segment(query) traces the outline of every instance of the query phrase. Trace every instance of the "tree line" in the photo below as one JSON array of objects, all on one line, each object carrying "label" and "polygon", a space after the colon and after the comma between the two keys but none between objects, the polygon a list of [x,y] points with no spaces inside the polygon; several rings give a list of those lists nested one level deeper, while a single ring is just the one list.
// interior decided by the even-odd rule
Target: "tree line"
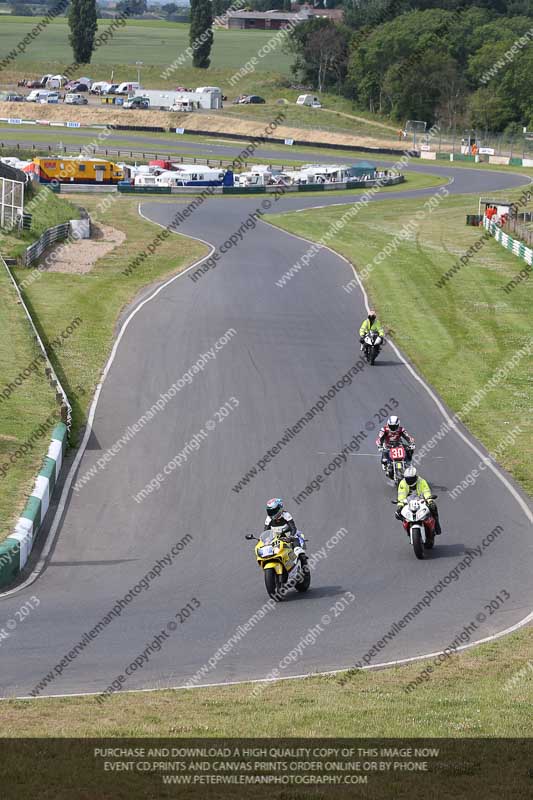
[{"label": "tree line", "polygon": [[417,119],[448,128],[465,125],[487,130],[521,131],[523,125],[533,125],[533,98],[528,79],[533,73],[533,4],[526,0],[476,0],[472,3],[462,3],[455,0],[419,0],[416,5],[408,0],[347,0],[343,24],[319,17],[305,21],[291,32],[287,46],[294,57],[293,72],[303,81],[319,91],[330,91],[350,98],[362,109],[387,115],[396,120]]}]

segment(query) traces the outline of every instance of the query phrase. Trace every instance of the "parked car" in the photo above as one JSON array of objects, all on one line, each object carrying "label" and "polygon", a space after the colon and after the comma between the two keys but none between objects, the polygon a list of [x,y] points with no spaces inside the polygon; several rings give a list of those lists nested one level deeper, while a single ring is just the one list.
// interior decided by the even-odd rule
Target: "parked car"
[{"label": "parked car", "polygon": [[70,93],[75,93],[86,92],[90,91],[87,85],[83,83],[74,83],[73,85],[65,87]]},{"label": "parked car", "polygon": [[42,103],[55,104],[59,103],[60,99],[60,95],[59,92],[49,91],[47,97],[39,101]]},{"label": "parked car", "polygon": [[117,91],[119,87],[119,84],[115,84],[117,83],[113,84],[110,84],[109,88],[108,88],[106,93],[109,94],[117,94]]},{"label": "parked car", "polygon": [[145,97],[138,96],[125,100],[123,104],[123,108],[128,109],[148,109],[150,105],[149,99]]},{"label": "parked car", "polygon": [[6,101],[9,102],[20,102],[25,100],[24,96],[19,94],[11,93],[6,95]]},{"label": "parked car", "polygon": [[231,102],[234,104],[239,104],[244,103],[248,96],[246,95],[240,95]]},{"label": "parked car", "polygon": [[65,104],[82,105],[88,104],[88,99],[80,94],[70,93],[65,96]]},{"label": "parked car", "polygon": [[249,95],[244,98],[241,102],[241,103],[246,104],[263,104],[265,103],[265,99],[259,96],[255,95]]}]

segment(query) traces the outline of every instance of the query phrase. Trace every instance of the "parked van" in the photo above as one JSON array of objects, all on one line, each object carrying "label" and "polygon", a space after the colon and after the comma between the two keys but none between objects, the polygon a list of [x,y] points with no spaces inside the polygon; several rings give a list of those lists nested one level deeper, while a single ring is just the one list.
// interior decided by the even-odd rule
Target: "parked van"
[{"label": "parked van", "polygon": [[299,95],[295,104],[321,108],[321,103],[318,97],[310,94]]},{"label": "parked van", "polygon": [[87,98],[80,94],[76,93],[68,93],[65,98],[65,104],[79,105],[83,105],[88,104]]},{"label": "parked van", "polygon": [[142,88],[139,82],[134,82],[130,81],[128,82],[124,82],[119,85],[117,91],[116,89],[116,94],[129,94],[133,92]]},{"label": "parked van", "polygon": [[30,92],[26,97],[26,101],[31,102],[37,102],[46,101],[48,95],[52,93],[48,90],[40,89],[35,89]]}]

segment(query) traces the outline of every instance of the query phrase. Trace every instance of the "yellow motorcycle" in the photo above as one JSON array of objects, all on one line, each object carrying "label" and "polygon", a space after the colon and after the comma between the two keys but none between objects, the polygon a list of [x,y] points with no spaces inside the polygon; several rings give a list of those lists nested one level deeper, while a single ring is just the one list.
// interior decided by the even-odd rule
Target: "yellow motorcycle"
[{"label": "yellow motorcycle", "polygon": [[294,588],[301,593],[310,589],[311,577],[307,556],[303,547],[306,540],[301,532],[297,531],[300,546],[293,546],[283,538],[287,533],[285,525],[265,531],[258,537],[253,534],[246,534],[246,540],[256,540],[255,551],[258,565],[264,572],[266,590],[270,597],[281,602],[289,588]]}]

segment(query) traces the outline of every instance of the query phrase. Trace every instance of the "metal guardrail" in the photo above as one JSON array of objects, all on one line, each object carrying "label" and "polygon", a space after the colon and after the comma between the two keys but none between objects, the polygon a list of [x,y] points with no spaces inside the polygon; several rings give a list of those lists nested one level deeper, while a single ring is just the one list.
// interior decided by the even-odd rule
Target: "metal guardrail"
[{"label": "metal guardrail", "polygon": [[60,407],[60,413],[62,421],[66,424],[69,431],[72,423],[72,407],[68,399],[67,395],[58,378],[54,370],[45,347],[29,311],[25,303],[18,285],[14,277],[4,259],[0,255],[0,262],[5,269],[14,287],[20,302],[25,313],[39,348],[43,355],[45,366],[45,373],[51,386],[55,392],[56,400]]},{"label": "metal guardrail", "polygon": [[[12,144],[0,142],[0,154],[4,150],[35,154],[46,152],[56,155],[83,155],[86,159],[92,156],[103,157],[113,157],[119,159],[142,160],[170,160],[177,163],[191,163],[216,167],[232,166],[232,159],[229,155],[226,159],[202,158],[193,155],[187,156],[174,155],[172,146],[169,142],[169,150],[162,149],[157,152],[145,150],[133,150],[129,148],[93,147],[70,145],[64,145],[60,147],[36,143],[19,144]],[[241,164],[244,168],[248,167],[248,161]]]},{"label": "metal guardrail", "polygon": [[40,258],[47,248],[56,241],[67,238],[70,230],[70,223],[66,222],[48,229],[42,234],[40,238],[26,249],[23,256],[23,262],[25,266],[29,266]]}]

